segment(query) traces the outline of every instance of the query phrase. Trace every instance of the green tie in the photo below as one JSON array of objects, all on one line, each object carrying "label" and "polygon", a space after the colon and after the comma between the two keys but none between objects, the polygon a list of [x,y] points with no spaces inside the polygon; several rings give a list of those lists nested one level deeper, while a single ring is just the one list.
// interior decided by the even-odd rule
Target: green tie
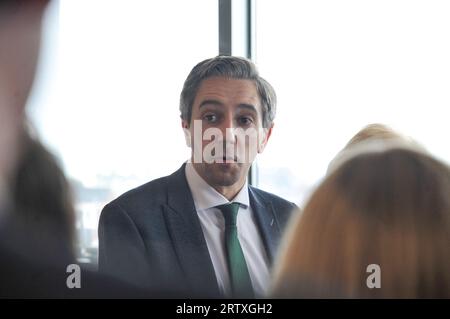
[{"label": "green tie", "polygon": [[228,260],[228,267],[230,275],[233,297],[244,298],[253,298],[254,296],[252,285],[244,255],[238,239],[236,221],[239,208],[239,203],[232,203],[228,204],[215,206],[222,211],[225,221],[225,244]]}]

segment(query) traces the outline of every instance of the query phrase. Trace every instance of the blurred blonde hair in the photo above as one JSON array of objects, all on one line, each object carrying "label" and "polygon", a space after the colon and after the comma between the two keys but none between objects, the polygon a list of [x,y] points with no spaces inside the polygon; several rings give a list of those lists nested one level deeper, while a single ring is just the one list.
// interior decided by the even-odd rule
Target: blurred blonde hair
[{"label": "blurred blonde hair", "polygon": [[423,152],[427,152],[423,146],[410,137],[398,132],[386,125],[378,123],[373,123],[365,126],[353,136],[345,146],[335,157],[330,163],[327,170],[327,175],[340,164],[354,153],[366,149],[368,144],[370,148],[379,147],[383,148],[383,146],[397,143],[410,145],[418,149]]},{"label": "blurred blonde hair", "polygon": [[410,140],[410,138],[405,136],[386,125],[378,123],[373,123],[366,126],[353,136],[347,144],[345,148],[347,148],[358,143],[359,143],[373,139],[389,140],[394,139],[399,139]]},{"label": "blurred blonde hair", "polygon": [[[391,144],[383,147],[379,145],[371,151],[369,147],[346,160],[329,175],[312,195],[303,212],[294,220],[283,242],[274,276],[272,296],[290,298],[310,297],[315,298],[353,298],[429,298],[450,298],[450,172],[448,166],[408,144]],[[381,288],[369,289],[365,283],[369,274],[365,271],[369,264],[378,264],[381,269]]]}]

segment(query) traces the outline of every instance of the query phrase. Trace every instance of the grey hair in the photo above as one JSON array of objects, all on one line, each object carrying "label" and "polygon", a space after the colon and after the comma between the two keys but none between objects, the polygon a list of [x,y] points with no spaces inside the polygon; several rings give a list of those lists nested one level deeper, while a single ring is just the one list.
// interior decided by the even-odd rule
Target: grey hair
[{"label": "grey hair", "polygon": [[235,79],[244,79],[254,81],[262,104],[263,127],[267,128],[271,126],[276,114],[276,93],[272,86],[264,79],[260,76],[256,67],[252,61],[241,57],[229,56],[216,56],[216,57],[202,61],[195,66],[189,74],[184,84],[180,97],[180,106],[181,118],[189,123],[191,120],[193,104],[198,90],[202,81],[208,78],[217,76]]}]

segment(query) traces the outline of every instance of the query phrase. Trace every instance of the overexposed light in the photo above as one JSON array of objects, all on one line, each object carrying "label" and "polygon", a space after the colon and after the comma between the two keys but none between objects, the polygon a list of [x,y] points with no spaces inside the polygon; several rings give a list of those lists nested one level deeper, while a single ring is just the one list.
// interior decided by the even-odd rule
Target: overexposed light
[{"label": "overexposed light", "polygon": [[284,169],[290,178],[282,183],[286,186],[284,194],[297,203],[303,202],[309,191],[318,183],[325,173],[328,163],[356,132],[367,124],[377,122],[384,123],[416,139],[437,156],[450,163],[450,150],[447,145],[450,134],[447,111],[450,105],[450,41],[450,5],[448,1],[387,0],[373,1],[348,0],[342,1],[321,0],[317,1],[257,1],[257,62],[261,72],[276,88],[279,100],[278,113],[273,134],[265,153],[259,158],[260,181],[262,186],[277,191],[270,176],[264,179],[264,172]]}]

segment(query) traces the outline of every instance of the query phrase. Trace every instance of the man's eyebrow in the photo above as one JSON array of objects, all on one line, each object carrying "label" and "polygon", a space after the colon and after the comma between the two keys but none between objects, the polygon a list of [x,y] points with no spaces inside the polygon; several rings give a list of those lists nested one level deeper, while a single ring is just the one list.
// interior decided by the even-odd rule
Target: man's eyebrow
[{"label": "man's eyebrow", "polygon": [[[206,101],[202,101],[199,106],[199,109],[207,105],[221,106],[225,105],[223,103],[217,100],[204,100]],[[245,103],[242,103],[237,106],[240,109],[245,109],[258,113],[256,108],[254,105]]]},{"label": "man's eyebrow", "polygon": [[239,103],[238,108],[242,109],[241,108],[250,110],[256,113],[258,113],[256,108],[255,106],[251,104],[247,104],[243,103],[244,104],[240,104]]},{"label": "man's eyebrow", "polygon": [[223,103],[217,100],[205,100],[204,102],[203,100],[199,106],[199,109],[204,106],[206,105],[210,105],[223,106]]}]

